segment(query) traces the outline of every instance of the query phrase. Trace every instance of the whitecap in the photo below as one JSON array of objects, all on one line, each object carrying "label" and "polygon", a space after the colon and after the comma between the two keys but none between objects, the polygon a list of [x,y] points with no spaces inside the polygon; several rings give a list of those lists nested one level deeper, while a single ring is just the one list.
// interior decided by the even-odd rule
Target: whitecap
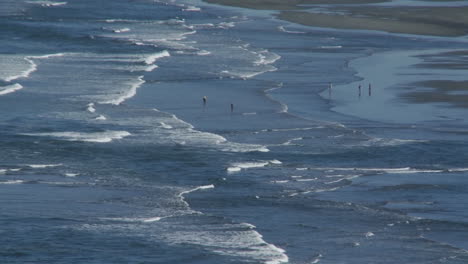
[{"label": "whitecap", "polygon": [[118,105],[130,98],[131,98],[136,95],[136,92],[139,87],[146,82],[143,79],[144,76],[139,76],[135,82],[131,83],[130,88],[130,89],[125,92],[120,94],[120,96],[117,96],[117,98],[106,100],[105,100],[99,103],[103,104],[109,104]]},{"label": "whitecap", "polygon": [[94,108],[94,103],[89,103],[87,106],[87,111],[91,113],[93,113],[97,110]]},{"label": "whitecap", "polygon": [[12,93],[23,88],[23,86],[19,84],[15,83],[16,84],[9,85],[2,87],[0,87],[0,95],[4,95],[7,94]]},{"label": "whitecap", "polygon": [[149,55],[144,59],[144,62],[148,65],[150,65],[154,63],[157,59],[165,57],[169,57],[170,55],[170,53],[166,50],[163,51]]},{"label": "whitecap", "polygon": [[230,28],[235,27],[235,22],[222,22],[218,24],[217,25],[218,28],[226,29]]},{"label": "whitecap", "polygon": [[65,173],[65,176],[68,177],[75,177],[79,175],[79,173]]},{"label": "whitecap", "polygon": [[202,11],[201,10],[201,8],[193,6],[189,6],[185,8],[184,7],[183,11],[196,12]]},{"label": "whitecap", "polygon": [[128,28],[123,28],[119,29],[114,29],[113,32],[116,33],[121,33],[128,32],[131,30]]},{"label": "whitecap", "polygon": [[161,127],[162,127],[166,129],[172,129],[173,127],[172,126],[167,124],[163,122],[160,122]]},{"label": "whitecap", "polygon": [[158,68],[158,66],[154,64],[152,65],[150,65],[144,69],[146,72],[150,72],[157,68]]},{"label": "whitecap", "polygon": [[63,53],[58,53],[54,54],[50,54],[38,56],[27,56],[22,59],[26,61],[29,63],[29,67],[26,69],[15,75],[8,76],[3,78],[5,81],[10,82],[17,79],[22,78],[26,78],[33,72],[37,70],[37,64],[32,60],[35,59],[45,59],[55,57],[60,57],[66,55]]},{"label": "whitecap", "polygon": [[40,133],[28,133],[22,135],[32,136],[36,136],[51,137],[68,141],[79,141],[86,142],[105,143],[113,141],[115,139],[120,139],[132,135],[126,131],[105,131],[103,132],[62,132]]},{"label": "whitecap", "polygon": [[317,178],[308,178],[306,179],[296,179],[297,182],[302,182],[315,181],[319,179]]},{"label": "whitecap", "polygon": [[202,51],[198,51],[196,54],[200,56],[204,56],[212,54],[211,53],[211,52],[204,50],[200,50]]},{"label": "whitecap", "polygon": [[260,161],[256,162],[244,162],[234,163],[229,167],[227,169],[228,172],[237,172],[242,170],[243,169],[247,169],[264,167],[268,165],[270,163],[267,161]]},{"label": "whitecap", "polygon": [[58,6],[62,6],[67,4],[67,2],[61,2],[45,1],[26,1],[26,3],[33,4],[37,4],[46,7]]},{"label": "whitecap", "polygon": [[285,27],[283,26],[278,26],[278,30],[282,32],[293,34],[306,34],[306,32],[298,31],[293,31],[285,29]]},{"label": "whitecap", "polygon": [[55,167],[62,166],[62,164],[28,164],[30,165],[26,165],[32,168],[46,168]]},{"label": "whitecap", "polygon": [[0,184],[20,184],[25,182],[22,180],[8,180],[6,181],[0,181]]},{"label": "whitecap", "polygon": [[275,180],[277,181],[273,181],[273,183],[287,183],[290,181],[288,180]]},{"label": "whitecap", "polygon": [[256,65],[266,65],[275,63],[275,62],[281,58],[281,56],[275,53],[270,52],[267,50],[263,50],[257,54],[258,58],[254,63]]},{"label": "whitecap", "polygon": [[334,46],[321,46],[318,48],[325,49],[340,49],[343,47],[340,45],[336,45]]},{"label": "whitecap", "polygon": [[99,219],[106,220],[124,222],[137,222],[148,223],[157,222],[164,218],[165,217],[151,217],[147,218],[135,217],[116,217],[112,218],[101,218]]},{"label": "whitecap", "polygon": [[97,120],[107,120],[107,118],[103,115],[99,115],[99,116],[93,119]]}]

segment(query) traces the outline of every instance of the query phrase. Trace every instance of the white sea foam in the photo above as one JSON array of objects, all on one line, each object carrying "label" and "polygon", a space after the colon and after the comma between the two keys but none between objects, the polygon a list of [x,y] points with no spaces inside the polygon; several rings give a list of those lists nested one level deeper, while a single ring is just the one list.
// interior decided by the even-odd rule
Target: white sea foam
[{"label": "white sea foam", "polygon": [[[156,127],[160,128],[164,128],[164,130],[158,129],[154,131],[160,136],[158,137],[166,141],[172,142],[178,145],[187,145],[208,148],[214,148],[222,151],[231,152],[237,152],[241,153],[246,152],[267,152],[270,150],[262,145],[238,143],[228,141],[227,139],[220,135],[212,133],[199,131],[195,129],[192,125],[178,118],[174,115],[170,115],[168,118],[162,119]],[[153,110],[159,112],[159,111],[155,109]]]},{"label": "white sea foam", "polygon": [[349,167],[351,168],[329,167],[317,167],[315,168],[310,168],[308,169],[315,170],[322,170],[331,172],[336,171],[354,171],[373,172],[377,172],[393,174],[418,173],[437,173],[444,172],[444,170],[434,169],[417,169],[408,167],[396,168],[355,168]]},{"label": "white sea foam", "polygon": [[270,164],[273,164],[278,165],[283,163],[277,160],[271,160],[269,161],[264,161],[248,162],[244,162],[232,163],[227,169],[228,172],[238,172],[244,169],[259,168],[264,167]]},{"label": "white sea foam", "polygon": [[46,7],[58,6],[62,6],[67,4],[67,2],[61,2],[45,1],[26,1],[26,3],[33,4],[37,4]]},{"label": "white sea foam", "polygon": [[102,220],[106,220],[122,222],[128,222],[132,223],[135,222],[150,223],[157,222],[166,217],[151,217],[147,218],[135,217],[134,218],[128,217],[116,217],[114,218],[101,218]]},{"label": "white sea foam", "polygon": [[100,115],[97,117],[93,119],[98,120],[107,120],[107,118],[105,116],[101,115]]},{"label": "white sea foam", "polygon": [[319,179],[317,178],[310,178],[306,179],[296,179],[297,182],[305,182],[312,181],[316,181]]},{"label": "white sea foam", "polygon": [[278,29],[279,31],[292,34],[306,34],[306,32],[298,31],[293,31],[285,29],[285,27],[283,26],[279,26]]},{"label": "white sea foam", "polygon": [[212,189],[216,187],[212,184],[209,185],[198,186],[198,187],[185,191],[183,191],[179,194],[180,195],[178,196],[183,198],[185,194],[186,194],[200,190]]},{"label": "white sea foam", "polygon": [[94,108],[94,103],[89,103],[87,106],[87,111],[91,113],[93,113],[97,110]]},{"label": "white sea foam", "polygon": [[51,137],[61,139],[68,141],[96,142],[97,143],[105,143],[113,141],[115,139],[120,139],[132,135],[126,131],[105,131],[103,132],[62,132],[40,133],[32,133],[24,134],[22,135],[34,136],[38,136]]},{"label": "white sea foam", "polygon": [[373,138],[363,143],[362,146],[396,146],[408,144],[419,143],[423,143],[428,142],[427,140],[407,139],[393,139],[377,138]]},{"label": "white sea foam", "polygon": [[290,181],[288,180],[275,180],[277,181],[273,181],[273,183],[286,183]]},{"label": "white sea foam", "polygon": [[185,8],[184,7],[183,11],[196,12],[202,11],[201,10],[201,8],[193,6],[189,6]]},{"label": "white sea foam", "polygon": [[147,65],[150,65],[154,63],[157,59],[165,57],[169,57],[170,55],[170,53],[166,50],[160,52],[152,54],[145,58],[144,61]]},{"label": "white sea foam", "polygon": [[228,166],[227,171],[232,173],[233,172],[238,172],[242,170],[242,168],[238,167],[229,167]]},{"label": "white sea foam", "polygon": [[192,24],[191,27],[194,28],[212,28],[216,26],[212,23],[205,23],[203,24]]},{"label": "white sea foam", "polygon": [[468,168],[452,168],[447,170],[450,172],[463,172],[468,171]]},{"label": "white sea foam", "polygon": [[204,50],[200,50],[202,51],[198,51],[196,54],[200,56],[204,56],[212,54],[211,53],[211,52]]},{"label": "white sea foam", "polygon": [[185,191],[180,192],[178,196],[179,196],[180,200],[187,206],[188,209],[190,207],[188,203],[185,200],[185,199],[184,195],[186,194],[200,190],[203,190],[212,189],[216,187],[212,184],[208,185],[205,185],[201,186]]},{"label": "white sea foam", "polygon": [[320,262],[320,261],[323,256],[320,254],[317,256],[318,257],[314,259],[311,263],[311,264],[315,264]]},{"label": "white sea foam", "polygon": [[22,180],[8,180],[6,181],[0,181],[0,184],[21,184],[25,182]]},{"label": "white sea foam", "polygon": [[325,49],[340,49],[343,47],[340,45],[336,45],[334,46],[321,46],[318,48]]},{"label": "white sea foam", "polygon": [[79,173],[65,173],[65,176],[68,177],[75,177],[79,175]]},{"label": "white sea foam", "polygon": [[285,146],[292,145],[294,141],[299,141],[304,139],[301,137],[297,137],[299,138],[293,138],[289,140],[288,140],[285,142],[280,145],[283,145]]},{"label": "white sea foam", "polygon": [[3,174],[8,171],[5,169],[0,169],[0,174]]},{"label": "white sea foam", "polygon": [[26,165],[32,168],[46,168],[55,167],[62,166],[62,164],[29,164],[31,165]]},{"label": "white sea foam", "polygon": [[118,105],[125,101],[126,100],[136,95],[136,92],[139,87],[146,82],[143,80],[143,76],[139,76],[135,82],[131,83],[130,88],[130,89],[125,92],[120,93],[117,97],[117,98],[106,100],[105,100],[99,103],[105,104],[109,104]]},{"label": "white sea foam", "polygon": [[2,87],[0,87],[0,95],[4,95],[7,94],[12,93],[23,88],[23,86],[19,84],[15,83],[16,84],[9,85]]},{"label": "white sea foam", "polygon": [[265,146],[252,144],[246,144],[230,142],[226,142],[226,143],[222,145],[221,149],[222,151],[235,152],[243,153],[246,152],[267,152],[271,151]]},{"label": "white sea foam", "polygon": [[270,163],[268,162],[244,162],[240,163],[235,163],[231,164],[231,166],[226,169],[229,171],[239,171],[243,169],[257,168],[264,167]]},{"label": "white sea foam", "polygon": [[226,29],[230,28],[235,27],[235,22],[222,22],[216,25],[218,26],[216,27]]},{"label": "white sea foam", "polygon": [[257,54],[258,58],[254,63],[256,65],[263,65],[272,64],[274,63],[281,58],[281,56],[275,53],[270,52],[267,50],[263,50]]},{"label": "white sea foam", "polygon": [[131,30],[128,28],[123,28],[119,29],[114,29],[113,32],[116,33],[121,33],[128,32]]},{"label": "white sea foam", "polygon": [[198,245],[217,254],[228,256],[233,256],[250,259],[250,262],[272,264],[287,263],[289,259],[284,250],[276,246],[265,241],[262,235],[256,231],[252,225],[243,223],[239,224],[210,225],[202,231],[198,226],[192,229],[171,232],[167,237],[171,242],[179,244],[187,244]]},{"label": "white sea foam", "polygon": [[157,68],[158,68],[158,66],[154,64],[152,65],[150,65],[144,69],[146,72],[150,72]]},{"label": "white sea foam", "polygon": [[51,54],[39,56],[27,56],[22,59],[26,61],[29,63],[29,67],[26,69],[18,73],[8,76],[4,77],[3,79],[8,82],[21,78],[26,78],[33,72],[37,70],[37,65],[34,61],[34,59],[44,59],[63,56],[66,55],[63,53],[59,53],[55,54]]},{"label": "white sea foam", "polygon": [[167,124],[163,122],[160,122],[161,127],[162,127],[166,129],[172,129],[173,127],[172,126]]}]

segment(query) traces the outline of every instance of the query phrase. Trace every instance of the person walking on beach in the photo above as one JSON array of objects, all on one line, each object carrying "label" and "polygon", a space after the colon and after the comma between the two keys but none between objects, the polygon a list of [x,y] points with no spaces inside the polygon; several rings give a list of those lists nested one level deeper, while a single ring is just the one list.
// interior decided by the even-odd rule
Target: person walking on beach
[{"label": "person walking on beach", "polygon": [[361,97],[361,85],[359,85],[358,88],[358,96]]},{"label": "person walking on beach", "polygon": [[207,96],[203,96],[203,105],[206,106],[207,100]]},{"label": "person walking on beach", "polygon": [[371,96],[371,88],[372,90],[371,85],[369,82],[368,92],[369,90],[369,96]]},{"label": "person walking on beach", "polygon": [[231,113],[233,113],[234,109],[234,105],[232,102],[230,105]]}]

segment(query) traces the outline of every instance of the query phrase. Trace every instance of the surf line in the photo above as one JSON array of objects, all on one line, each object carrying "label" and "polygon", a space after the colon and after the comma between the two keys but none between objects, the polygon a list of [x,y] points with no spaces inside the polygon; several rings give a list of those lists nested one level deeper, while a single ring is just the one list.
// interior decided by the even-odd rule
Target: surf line
[{"label": "surf line", "polygon": [[60,57],[66,55],[63,53],[57,53],[55,54],[51,54],[39,56],[27,56],[22,59],[26,60],[30,65],[31,66],[29,68],[16,75],[10,76],[6,78],[4,78],[5,81],[10,82],[17,79],[22,78],[27,78],[33,72],[37,70],[37,65],[34,61],[34,59],[45,59],[55,57]]}]

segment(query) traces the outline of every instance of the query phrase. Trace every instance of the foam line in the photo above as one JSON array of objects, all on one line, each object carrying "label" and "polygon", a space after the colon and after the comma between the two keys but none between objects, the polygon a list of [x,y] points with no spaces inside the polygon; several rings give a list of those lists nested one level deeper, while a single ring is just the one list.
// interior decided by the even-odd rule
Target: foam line
[{"label": "foam line", "polygon": [[57,167],[63,165],[61,164],[29,164],[31,165],[26,165],[32,168],[44,168]]},{"label": "foam line", "polygon": [[165,57],[169,57],[170,55],[170,53],[166,50],[160,52],[147,56],[144,61],[147,65],[150,65],[154,63],[157,59]]},{"label": "foam line", "polygon": [[19,84],[15,83],[15,84],[10,85],[2,87],[1,87],[0,91],[0,95],[4,95],[7,94],[12,93],[23,88],[23,86]]},{"label": "foam line", "polygon": [[6,181],[1,181],[0,184],[20,184],[25,182],[22,180],[8,180]]},{"label": "foam line", "polygon": [[44,59],[63,56],[66,54],[62,53],[57,53],[55,54],[51,54],[39,56],[28,56],[24,57],[24,61],[25,60],[30,64],[29,68],[16,75],[10,76],[6,78],[4,78],[5,81],[10,82],[17,79],[22,78],[26,78],[33,72],[37,70],[37,64],[32,60],[35,59]]},{"label": "foam line", "polygon": [[120,139],[132,135],[126,131],[106,131],[104,132],[94,132],[90,133],[80,132],[63,132],[41,133],[34,133],[22,134],[29,136],[40,136],[51,137],[61,139],[68,141],[80,141],[85,142],[106,143],[110,142],[116,139]]},{"label": "foam line", "polygon": [[139,76],[135,83],[132,84],[129,90],[125,93],[124,93],[119,97],[115,99],[108,100],[100,102],[100,103],[104,104],[108,104],[119,105],[126,100],[136,95],[136,92],[139,87],[146,82],[143,79],[144,76]]}]

